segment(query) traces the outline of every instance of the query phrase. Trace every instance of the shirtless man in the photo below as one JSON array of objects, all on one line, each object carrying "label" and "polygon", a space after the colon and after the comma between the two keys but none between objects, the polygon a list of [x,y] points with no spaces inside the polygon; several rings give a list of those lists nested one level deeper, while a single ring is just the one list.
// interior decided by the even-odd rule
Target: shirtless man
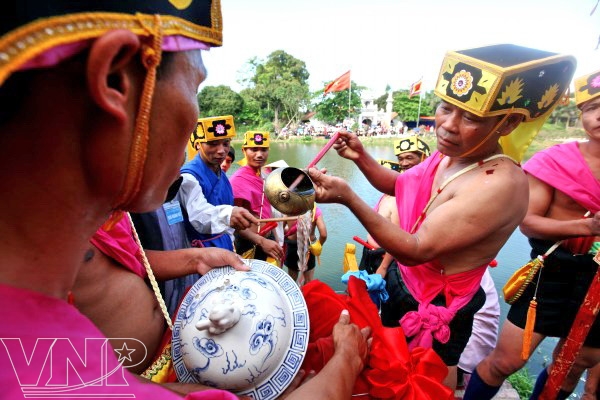
[{"label": "shirtless man", "polygon": [[[133,238],[130,222],[126,216],[107,232],[101,229],[94,235],[72,291],[74,305],[93,322],[109,338],[134,338],[145,344],[144,350],[138,342],[127,341],[128,347],[137,349],[131,355],[130,370],[140,374],[149,367],[158,351],[167,327],[156,296],[146,282],[148,277],[141,260],[141,250]],[[249,270],[234,252],[216,248],[188,249],[166,251],[145,251],[156,279],[160,281],[192,274],[205,274],[213,267],[231,265],[240,270]]]},{"label": "shirtless man", "polygon": [[[456,364],[470,336],[474,313],[484,304],[485,296],[479,284],[483,273],[525,215],[528,202],[528,188],[526,176],[516,163],[501,153],[512,148],[508,145],[500,146],[499,140],[519,133],[521,120],[528,122],[542,116],[547,116],[560,96],[542,97],[545,101],[532,102],[528,99],[551,90],[566,91],[576,63],[573,58],[511,45],[497,45],[446,54],[435,93],[443,99],[436,111],[437,152],[420,164],[401,174],[383,167],[366,152],[360,141],[354,134],[343,132],[334,147],[340,156],[352,160],[378,191],[396,196],[399,209],[400,227],[373,211],[342,179],[325,175],[313,168],[309,172],[316,186],[316,202],[339,202],[350,209],[375,239],[398,262],[388,270],[387,285],[390,301],[382,306],[383,325],[402,325],[411,348],[417,346],[432,347],[450,368],[446,383],[450,388],[456,385]],[[485,78],[489,72],[507,67],[507,58],[523,64],[517,73],[499,82]],[[508,101],[505,94],[515,85],[510,82],[520,83],[518,89]]]},{"label": "shirtless man", "polygon": [[[554,358],[564,343],[579,308],[598,267],[592,258],[597,251],[600,232],[600,107],[600,93],[596,82],[600,77],[599,71],[592,74],[576,79],[576,104],[581,109],[583,126],[589,141],[567,143],[554,146],[536,154],[523,166],[528,175],[530,192],[529,208],[520,228],[529,239],[532,249],[532,258],[543,254],[557,241],[562,239],[561,245],[545,259],[536,295],[537,301],[537,312],[531,344],[532,352],[546,336],[561,338],[553,354]],[[476,368],[479,378],[476,385],[469,384],[464,399],[491,399],[506,377],[523,367],[527,361],[521,358],[523,335],[529,304],[535,289],[533,282],[512,306],[502,329],[497,348]],[[600,320],[596,319],[572,368],[561,389],[557,399],[566,399],[574,389],[583,371],[597,364],[600,360]],[[531,399],[537,399],[546,383],[552,364],[540,372]],[[591,218],[582,218],[587,211],[591,212]]]}]

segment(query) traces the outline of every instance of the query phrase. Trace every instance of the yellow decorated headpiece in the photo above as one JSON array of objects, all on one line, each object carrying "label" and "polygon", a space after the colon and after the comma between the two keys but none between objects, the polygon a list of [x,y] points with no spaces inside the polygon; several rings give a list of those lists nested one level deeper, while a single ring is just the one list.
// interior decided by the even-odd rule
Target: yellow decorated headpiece
[{"label": "yellow decorated headpiece", "polygon": [[200,118],[197,123],[197,127],[190,137],[190,141],[192,144],[203,143],[235,137],[236,133],[232,116],[220,116],[218,117]]},{"label": "yellow decorated headpiece", "polygon": [[595,72],[575,79],[575,101],[578,108],[582,104],[599,96],[600,96],[600,70]]},{"label": "yellow decorated headpiece", "polygon": [[195,157],[198,148],[201,142],[202,143],[235,137],[236,133],[232,116],[219,116],[217,117],[198,118],[197,122],[197,126],[190,136],[187,148],[187,159],[188,161]]},{"label": "yellow decorated headpiece", "polygon": [[408,152],[419,152],[423,154],[427,157],[430,155],[430,149],[428,145],[421,139],[415,135],[413,136],[405,137],[398,140],[394,141],[394,153],[397,157],[400,154]]},{"label": "yellow decorated headpiece", "polygon": [[241,148],[257,147],[270,148],[269,132],[263,131],[249,131],[245,133],[244,142]]},{"label": "yellow decorated headpiece", "polygon": [[466,50],[448,52],[444,59],[434,92],[443,100],[473,114],[483,117],[497,116],[516,113],[524,116],[524,121],[510,134],[499,139],[504,152],[520,161],[525,151],[545,121],[568,89],[577,63],[573,57],[509,44],[501,44]]}]

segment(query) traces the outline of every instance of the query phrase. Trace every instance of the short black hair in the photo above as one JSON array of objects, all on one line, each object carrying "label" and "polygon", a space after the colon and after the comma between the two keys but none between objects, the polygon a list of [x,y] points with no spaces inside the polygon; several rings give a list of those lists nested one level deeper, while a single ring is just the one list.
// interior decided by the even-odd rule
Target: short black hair
[{"label": "short black hair", "polygon": [[235,149],[232,147],[230,147],[230,149],[228,153],[228,157],[229,155],[232,159],[232,162],[235,161]]}]

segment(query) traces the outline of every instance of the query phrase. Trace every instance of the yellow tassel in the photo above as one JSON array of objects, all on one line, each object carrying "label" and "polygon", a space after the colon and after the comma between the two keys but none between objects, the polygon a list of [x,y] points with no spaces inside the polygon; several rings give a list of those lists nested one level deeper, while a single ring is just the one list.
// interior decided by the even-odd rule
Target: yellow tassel
[{"label": "yellow tassel", "polygon": [[252,259],[256,256],[255,255],[256,246],[254,246],[248,250],[241,255],[242,258],[245,259]]},{"label": "yellow tassel", "polygon": [[530,355],[531,345],[532,336],[534,328],[536,316],[537,301],[533,298],[530,302],[529,308],[527,313],[526,324],[524,331],[523,338],[523,344],[521,356],[523,360],[528,360]]},{"label": "yellow tassel", "polygon": [[347,243],[345,249],[343,263],[343,272],[345,273],[349,271],[358,271],[358,266],[355,253],[356,249],[354,244]]}]

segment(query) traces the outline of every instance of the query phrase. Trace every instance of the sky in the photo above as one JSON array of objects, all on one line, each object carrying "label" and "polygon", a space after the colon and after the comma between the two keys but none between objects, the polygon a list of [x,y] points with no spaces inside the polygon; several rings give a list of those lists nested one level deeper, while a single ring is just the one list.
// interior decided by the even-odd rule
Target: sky
[{"label": "sky", "polygon": [[422,77],[424,91],[433,90],[445,52],[452,50],[459,50],[503,43],[510,43],[552,52],[574,55],[579,60],[575,76],[583,75],[600,69],[600,50],[595,50],[600,34],[600,7],[590,16],[597,0],[367,0],[222,0],[224,46],[208,51],[204,59],[208,72],[204,86],[227,85],[237,92],[244,88],[238,82],[244,74],[248,60],[255,57],[264,61],[272,51],[282,50],[305,62],[310,75],[309,86],[315,92],[350,69],[351,78],[356,84],[366,87],[377,96],[383,94],[387,84],[394,90],[408,89],[411,83]]}]

